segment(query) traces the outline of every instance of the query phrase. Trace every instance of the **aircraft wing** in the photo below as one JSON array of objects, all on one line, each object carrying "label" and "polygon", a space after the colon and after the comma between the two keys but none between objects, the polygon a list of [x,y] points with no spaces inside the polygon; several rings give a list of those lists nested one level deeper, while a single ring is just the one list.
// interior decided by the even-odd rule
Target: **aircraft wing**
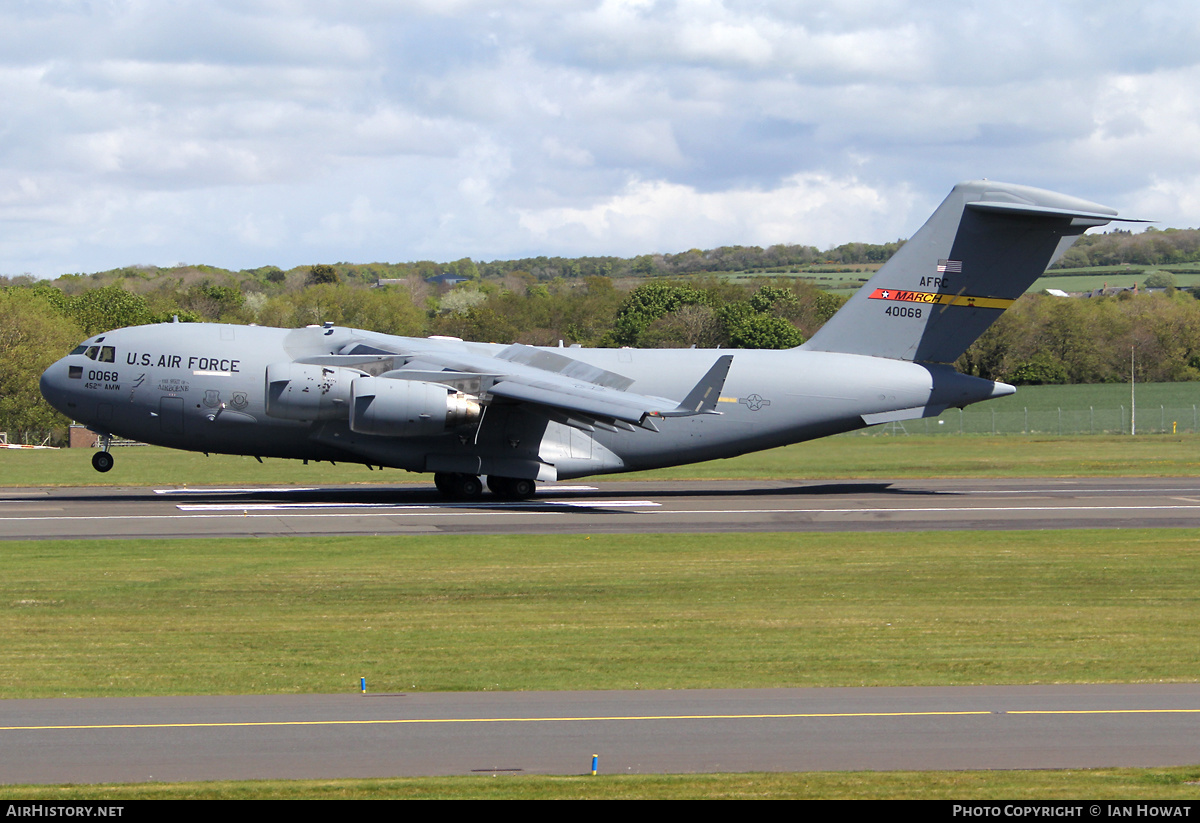
[{"label": "aircraft wing", "polygon": [[675,417],[717,413],[716,404],[732,361],[732,355],[720,356],[683,401],[673,401],[610,388],[595,384],[560,378],[549,379],[541,378],[530,379],[525,375],[504,375],[490,389],[492,395],[600,418],[606,418],[641,425],[650,417]]},{"label": "aircraft wing", "polygon": [[386,352],[375,347],[367,353],[361,345],[350,346],[341,354],[307,358],[301,362],[358,369],[384,379],[411,380],[440,384],[494,401],[532,404],[554,420],[579,428],[630,429],[635,426],[657,431],[652,419],[717,413],[716,405],[734,356],[721,355],[682,401],[629,392],[633,380],[552,351],[514,343],[495,355],[484,355],[463,349],[420,345],[411,349]]}]

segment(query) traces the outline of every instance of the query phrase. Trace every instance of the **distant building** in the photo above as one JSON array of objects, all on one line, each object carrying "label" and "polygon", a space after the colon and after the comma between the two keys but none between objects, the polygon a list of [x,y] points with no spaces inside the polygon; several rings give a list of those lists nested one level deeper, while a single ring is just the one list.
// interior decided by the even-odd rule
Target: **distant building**
[{"label": "distant building", "polygon": [[425,279],[427,283],[438,285],[447,285],[452,287],[464,282],[468,282],[472,279],[455,273],[446,273]]},{"label": "distant building", "polygon": [[1123,292],[1130,292],[1135,295],[1139,293],[1139,286],[1136,282],[1132,287],[1119,287],[1121,286],[1110,287],[1106,282],[1101,288],[1082,293],[1081,296],[1092,297],[1113,296]]}]

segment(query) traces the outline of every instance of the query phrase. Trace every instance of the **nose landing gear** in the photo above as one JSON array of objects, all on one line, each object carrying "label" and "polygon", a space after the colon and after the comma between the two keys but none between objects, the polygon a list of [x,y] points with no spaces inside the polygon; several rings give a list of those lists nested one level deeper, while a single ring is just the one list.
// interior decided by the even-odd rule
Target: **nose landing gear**
[{"label": "nose landing gear", "polygon": [[98,472],[105,473],[111,470],[114,464],[114,459],[109,450],[111,445],[111,436],[107,435],[101,435],[101,450],[94,453],[91,459],[93,468]]}]

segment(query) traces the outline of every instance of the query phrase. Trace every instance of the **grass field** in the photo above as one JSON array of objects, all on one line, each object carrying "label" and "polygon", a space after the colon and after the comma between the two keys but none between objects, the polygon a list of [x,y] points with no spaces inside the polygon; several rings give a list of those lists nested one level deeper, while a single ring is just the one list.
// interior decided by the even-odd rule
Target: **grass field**
[{"label": "grass field", "polygon": [[[822,264],[806,267],[792,267],[778,270],[732,271],[720,271],[678,275],[670,279],[685,281],[702,281],[715,279],[746,283],[767,279],[798,280],[806,282],[828,291],[848,294],[856,291],[878,271],[880,264]],[[644,278],[631,278],[619,284],[631,288],[645,282]]]},{"label": "grass field", "polygon": [[1173,768],[1011,771],[780,773],[681,775],[518,776],[508,775],[348,780],[218,781],[201,783],[41,786],[0,786],[0,799],[12,801],[34,797],[51,802],[123,799],[556,799],[914,799],[1027,801],[1032,800],[1196,800],[1200,767]]},{"label": "grass field", "polygon": [[[1172,272],[1178,288],[1195,288],[1200,285],[1200,264],[1177,264],[1161,266],[1121,265],[1080,269],[1052,269],[1031,284],[1027,292],[1036,293],[1046,289],[1058,289],[1073,293],[1095,290],[1104,286],[1126,288],[1136,285],[1143,286],[1147,275],[1151,272],[1160,270]],[[779,270],[725,271],[679,275],[672,278],[685,281],[715,278],[745,283],[763,279],[787,279],[804,281],[827,291],[848,296],[854,293],[878,271],[880,264],[819,264],[805,267],[791,267]],[[643,278],[629,278],[621,284],[630,289],[644,282]]]},{"label": "grass field", "polygon": [[[723,460],[654,471],[590,478],[587,482],[667,479],[702,482],[719,479],[818,480],[864,478],[958,477],[1187,476],[1200,472],[1200,437],[1195,434],[1127,436],[959,436],[948,433],[941,435],[846,435]],[[268,460],[261,464],[248,457],[194,454],[152,447],[115,449],[116,468],[103,475],[90,468],[90,450],[30,451],[0,451],[0,487],[91,486],[151,486],[334,485],[368,483],[386,485],[421,484],[432,488],[432,476],[395,470],[369,471],[361,465],[302,464],[298,461]]]},{"label": "grass field", "polygon": [[[963,410],[949,409],[938,418],[903,423],[903,430],[910,434],[960,434],[1058,435],[1129,434],[1132,428],[1142,434],[1200,433],[1200,382],[1136,384],[1132,398],[1129,383],[1019,387],[1014,395],[973,405]],[[883,426],[865,430],[863,434],[897,433],[900,428]],[[1136,420],[1131,412],[1136,405]]]},{"label": "grass field", "polygon": [[1090,291],[1104,286],[1128,288],[1136,284],[1143,286],[1147,275],[1155,271],[1168,271],[1174,276],[1177,288],[1194,288],[1200,285],[1200,264],[1191,263],[1159,266],[1137,265],[1123,265],[1077,269],[1052,269],[1036,281],[1027,291],[1034,292],[1054,288],[1069,292]]},{"label": "grass field", "polygon": [[[1023,408],[1034,410],[1085,410],[1089,408],[1112,408],[1123,406],[1128,409],[1130,402],[1130,385],[1126,383],[1103,384],[1031,386],[1020,386],[1014,395],[978,404],[968,408],[980,410],[1014,411]],[[1140,383],[1135,386],[1137,404],[1140,408],[1156,410],[1160,405],[1170,407],[1189,407],[1200,402],[1200,382],[1177,383]]]},{"label": "grass field", "polygon": [[[11,541],[0,544],[0,688],[5,697],[353,691],[364,675],[373,691],[1196,681],[1200,666],[1189,640],[1200,632],[1200,532],[1172,530],[1060,532],[902,534],[513,537],[425,537],[194,541]],[[468,778],[78,787],[0,787],[0,797],[57,800],[150,797],[580,797],[1195,798],[1200,768],[1037,772]],[[1200,470],[1200,435],[1071,437],[847,435],[744,457],[617,479],[834,478],[1014,476],[1191,475]],[[117,469],[103,476],[90,469],[88,450],[0,451],[0,483],[11,485],[170,485],[429,483],[429,477],[350,466],[197,455],[139,446],[117,451]],[[1025,388],[1014,400],[1049,410],[1068,404],[1112,402],[1127,386]],[[1139,403],[1183,403],[1198,386],[1140,387]]]},{"label": "grass field", "polygon": [[150,541],[7,541],[0,559],[0,689],[6,697],[353,692],[363,676],[373,691],[621,689],[1193,681],[1200,677],[1200,661],[1190,640],[1200,634],[1200,533],[1182,530],[1008,532],[999,542],[989,533],[681,535],[439,536]]},{"label": "grass field", "polygon": [[[0,687],[6,697],[215,693],[353,692],[364,675],[372,691],[752,687],[756,686],[1195,681],[1200,667],[1190,640],[1200,631],[1200,533],[1193,531],[1024,532],[995,536],[975,533],[792,535],[505,537],[425,537],[261,540],[5,542],[0,561]],[[1195,798],[1200,768],[999,772],[451,778],[0,788],[0,798],[53,800],[121,798],[762,798]]]}]

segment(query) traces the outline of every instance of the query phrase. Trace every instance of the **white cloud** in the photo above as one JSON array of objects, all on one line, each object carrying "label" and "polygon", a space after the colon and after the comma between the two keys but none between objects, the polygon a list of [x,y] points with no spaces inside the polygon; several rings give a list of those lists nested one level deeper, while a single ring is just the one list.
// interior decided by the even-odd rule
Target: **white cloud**
[{"label": "white cloud", "polygon": [[333,243],[341,242],[351,247],[361,245],[366,238],[384,231],[397,223],[398,215],[376,208],[372,203],[369,197],[360,195],[354,198],[347,208],[325,214],[319,220],[318,227],[304,235],[303,241],[313,246],[326,247]]},{"label": "white cloud", "polygon": [[918,227],[905,224],[913,205],[913,195],[903,187],[883,192],[853,179],[834,179],[823,175],[796,174],[772,190],[740,189],[703,193],[691,187],[662,181],[634,181],[621,193],[586,208],[572,207],[520,211],[520,225],[538,240],[562,248],[564,234],[572,243],[596,249],[599,245],[624,249],[626,254],[676,251],[692,247],[734,244],[767,246],[778,243],[805,243],[823,248],[860,237],[881,236],[893,239]]},{"label": "white cloud", "polygon": [[1059,189],[1182,225],[1200,224],[1191,190],[1200,172],[1200,9],[1161,0],[1131,6],[1112,2],[965,4],[948,0],[851,0],[837,3],[707,0],[367,0],[353,4],[321,0],[64,2],[8,4],[0,15],[0,272],[94,270],[136,262],[204,261],[235,267],[302,262],[665,251],[725,243],[884,241],[910,232],[957,180],[985,176]]}]

